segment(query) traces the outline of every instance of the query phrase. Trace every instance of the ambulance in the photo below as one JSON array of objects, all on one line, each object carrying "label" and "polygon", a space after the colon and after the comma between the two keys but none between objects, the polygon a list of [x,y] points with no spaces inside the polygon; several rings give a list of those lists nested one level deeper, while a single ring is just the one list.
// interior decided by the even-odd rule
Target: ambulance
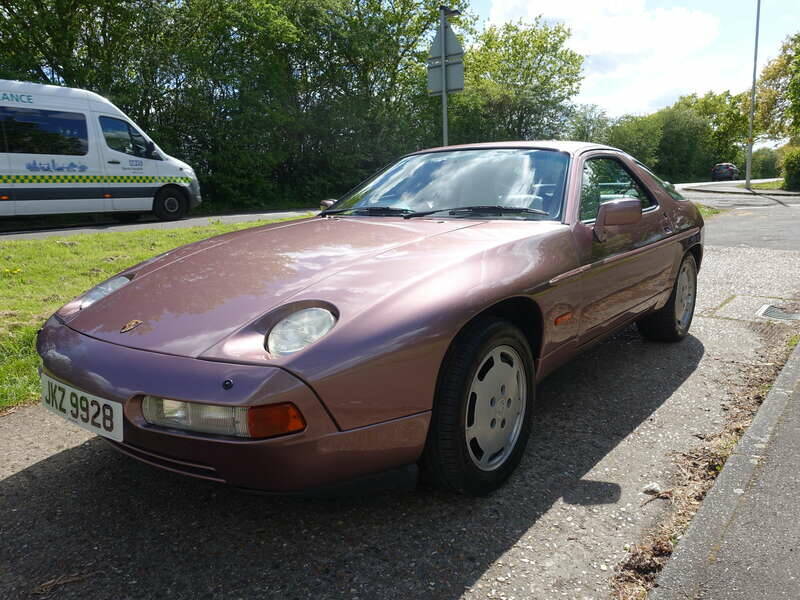
[{"label": "ambulance", "polygon": [[166,154],[129,118],[106,98],[85,90],[0,79],[0,218],[9,216],[104,212],[113,213],[121,220],[135,220],[141,213],[152,212],[161,220],[179,220],[202,201],[195,171],[188,164]]}]

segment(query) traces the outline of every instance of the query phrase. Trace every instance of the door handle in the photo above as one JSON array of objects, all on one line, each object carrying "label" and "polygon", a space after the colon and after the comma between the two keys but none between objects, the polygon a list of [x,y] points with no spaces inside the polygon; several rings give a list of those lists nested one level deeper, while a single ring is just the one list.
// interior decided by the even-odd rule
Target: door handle
[{"label": "door handle", "polygon": [[110,161],[106,161],[110,164],[120,164],[120,161],[118,160],[108,160]]}]

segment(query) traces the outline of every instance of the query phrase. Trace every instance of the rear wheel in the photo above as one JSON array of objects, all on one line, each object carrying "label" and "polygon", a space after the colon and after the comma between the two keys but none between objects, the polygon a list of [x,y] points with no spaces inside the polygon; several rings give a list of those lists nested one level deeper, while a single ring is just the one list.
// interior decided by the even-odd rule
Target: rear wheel
[{"label": "rear wheel", "polygon": [[535,396],[533,359],[530,348],[523,333],[508,321],[488,316],[468,326],[457,338],[443,363],[422,468],[436,486],[473,495],[486,495],[502,485],[520,462],[530,433],[532,408]]},{"label": "rear wheel", "polygon": [[185,216],[188,210],[188,204],[185,196],[181,191],[174,187],[167,187],[159,190],[154,199],[153,210],[154,214],[161,220],[168,221],[181,219]]},{"label": "rear wheel", "polygon": [[637,324],[640,333],[647,338],[658,341],[676,342],[684,338],[687,334],[693,318],[696,298],[697,264],[692,253],[687,253],[684,257],[679,269],[670,297],[665,306],[639,320]]}]

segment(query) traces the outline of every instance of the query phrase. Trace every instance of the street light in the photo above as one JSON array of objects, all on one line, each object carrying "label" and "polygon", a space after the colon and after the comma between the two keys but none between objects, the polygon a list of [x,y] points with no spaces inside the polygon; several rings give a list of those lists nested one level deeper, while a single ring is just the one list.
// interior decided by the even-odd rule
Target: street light
[{"label": "street light", "polygon": [[754,54],[753,75],[751,93],[751,101],[749,119],[746,161],[746,180],[745,187],[751,191],[751,175],[752,159],[753,137],[753,126],[755,106],[757,71],[758,41],[759,36],[760,8],[761,0],[757,0],[757,7]]}]

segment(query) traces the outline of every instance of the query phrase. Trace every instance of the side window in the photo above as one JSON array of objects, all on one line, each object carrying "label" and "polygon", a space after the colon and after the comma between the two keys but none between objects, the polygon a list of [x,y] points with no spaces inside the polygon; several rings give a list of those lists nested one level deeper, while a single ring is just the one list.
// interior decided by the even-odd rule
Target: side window
[{"label": "side window", "polygon": [[102,131],[107,144],[113,150],[141,158],[158,159],[160,158],[143,135],[134,127],[123,120],[110,117],[101,116],[99,119]]},{"label": "side window", "polygon": [[641,200],[643,210],[655,205],[651,198],[632,177],[618,160],[611,158],[596,158],[587,160],[584,164],[581,193],[580,210],[580,220],[591,220],[596,219],[600,204],[622,198],[637,198]]},{"label": "side window", "polygon": [[683,201],[687,200],[677,190],[674,185],[663,180],[658,177],[649,169],[642,164],[638,162],[637,163],[638,166],[645,171],[675,200]]},{"label": "side window", "polygon": [[8,152],[15,153],[68,155],[77,156],[88,154],[87,125],[85,115],[79,113],[49,110],[9,107],[1,107],[0,116],[5,133]]}]

